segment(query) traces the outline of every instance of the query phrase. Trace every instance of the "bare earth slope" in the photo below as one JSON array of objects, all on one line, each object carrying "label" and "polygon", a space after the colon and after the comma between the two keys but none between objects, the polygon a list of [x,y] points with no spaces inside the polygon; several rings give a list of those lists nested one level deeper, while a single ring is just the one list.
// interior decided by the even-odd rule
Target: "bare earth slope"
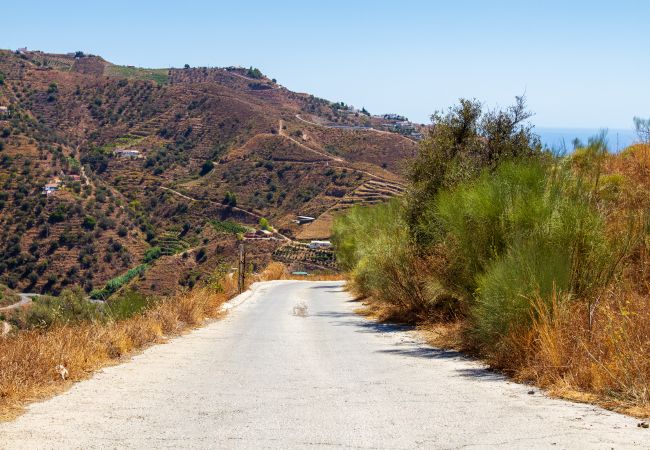
[{"label": "bare earth slope", "polygon": [[[152,347],[126,364],[108,368],[59,397],[31,406],[26,414],[13,422],[0,425],[0,448],[297,448],[316,447],[391,448],[635,448],[648,448],[650,432],[637,427],[633,419],[594,407],[550,399],[541,394],[528,395],[529,387],[512,383],[453,352],[445,352],[421,344],[411,332],[365,320],[352,312],[356,305],[343,290],[341,282],[280,282],[260,283],[251,297],[233,310],[227,318],[161,346]],[[294,308],[304,302],[306,309]]]}]

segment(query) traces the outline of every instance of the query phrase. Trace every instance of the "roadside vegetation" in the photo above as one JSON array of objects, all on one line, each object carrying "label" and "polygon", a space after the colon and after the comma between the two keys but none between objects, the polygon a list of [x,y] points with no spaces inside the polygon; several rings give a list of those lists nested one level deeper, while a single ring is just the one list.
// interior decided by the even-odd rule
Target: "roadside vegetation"
[{"label": "roadside vegetation", "polygon": [[[29,307],[10,312],[1,318],[13,325],[11,333],[0,338],[0,407],[0,420],[8,419],[18,414],[25,403],[50,396],[91,375],[93,371],[107,365],[119,362],[121,358],[182,333],[222,314],[221,305],[237,294],[237,274],[228,274],[229,264],[222,264],[198,286],[191,290],[184,289],[169,297],[146,296],[128,287],[119,290],[104,302],[91,301],[81,288],[66,289],[58,296],[40,296]],[[272,262],[258,274],[250,273],[246,280],[246,287],[254,282],[286,279],[335,280],[341,279],[341,274],[322,271],[305,276],[292,275],[283,263]]]},{"label": "roadside vegetation", "polygon": [[18,302],[20,300],[19,296],[5,285],[0,284],[0,307],[11,305]]},{"label": "roadside vegetation", "polygon": [[542,149],[530,126],[523,98],[504,111],[484,111],[479,102],[462,100],[460,105],[433,116],[433,126],[411,166],[409,194],[403,199],[372,207],[355,207],[334,223],[334,239],[338,262],[349,274],[350,286],[384,319],[410,322],[435,331],[435,343],[451,345],[485,358],[493,367],[524,381],[536,383],[560,395],[601,404],[641,416],[650,415],[650,312],[648,306],[650,231],[647,212],[650,205],[650,145],[637,144],[618,154],[609,154],[604,135],[594,137],[587,143],[576,142],[572,152],[559,155]]},{"label": "roadside vegetation", "polygon": [[46,397],[68,387],[71,383],[88,377],[94,370],[117,361],[122,357],[149,345],[162,342],[221,314],[221,304],[236,294],[235,278],[220,271],[206,284],[193,290],[184,290],[169,298],[148,297],[131,290],[121,291],[104,304],[90,301],[81,289],[64,290],[59,297],[40,297],[31,307],[13,312],[5,318],[15,326],[13,332],[0,339],[0,408],[0,420],[17,414],[25,402]]}]

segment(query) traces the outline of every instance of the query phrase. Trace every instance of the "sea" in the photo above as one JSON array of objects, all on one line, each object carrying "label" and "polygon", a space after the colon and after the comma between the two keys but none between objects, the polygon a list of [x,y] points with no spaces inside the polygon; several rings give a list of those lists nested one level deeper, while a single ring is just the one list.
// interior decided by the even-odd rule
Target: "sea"
[{"label": "sea", "polygon": [[638,137],[634,129],[598,129],[576,128],[553,128],[535,127],[533,131],[540,136],[543,145],[562,154],[573,151],[573,142],[575,138],[579,139],[582,143],[586,144],[590,137],[598,136],[601,131],[606,131],[606,138],[610,152],[619,152],[634,143],[638,142]]}]

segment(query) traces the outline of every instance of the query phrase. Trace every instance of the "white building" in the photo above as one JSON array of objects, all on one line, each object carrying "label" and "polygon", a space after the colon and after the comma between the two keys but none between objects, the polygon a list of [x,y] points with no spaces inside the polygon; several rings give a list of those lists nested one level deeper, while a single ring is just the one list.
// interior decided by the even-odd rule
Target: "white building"
[{"label": "white building", "polygon": [[310,250],[311,249],[316,249],[331,248],[332,246],[331,242],[329,241],[312,240],[309,245]]},{"label": "white building", "polygon": [[141,153],[137,150],[127,149],[117,149],[114,151],[114,155],[119,157],[130,158],[139,158]]}]

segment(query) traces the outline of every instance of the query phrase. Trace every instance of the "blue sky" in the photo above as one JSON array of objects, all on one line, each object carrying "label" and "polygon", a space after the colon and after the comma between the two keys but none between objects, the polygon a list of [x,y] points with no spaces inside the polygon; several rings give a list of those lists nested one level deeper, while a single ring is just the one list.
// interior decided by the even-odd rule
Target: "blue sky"
[{"label": "blue sky", "polygon": [[26,47],[54,52],[81,50],[103,56],[114,63],[153,67],[254,65],[289,88],[369,109],[372,113],[397,112],[424,123],[432,112],[455,103],[459,97],[478,98],[491,107],[508,105],[515,96],[526,93],[537,127],[631,128],[633,115],[650,117],[650,55],[648,23],[650,4],[647,0],[591,1],[489,1],[318,1],[157,1],[113,0],[109,2],[20,0],[5,3],[0,9],[4,17],[0,38],[0,48]]}]

